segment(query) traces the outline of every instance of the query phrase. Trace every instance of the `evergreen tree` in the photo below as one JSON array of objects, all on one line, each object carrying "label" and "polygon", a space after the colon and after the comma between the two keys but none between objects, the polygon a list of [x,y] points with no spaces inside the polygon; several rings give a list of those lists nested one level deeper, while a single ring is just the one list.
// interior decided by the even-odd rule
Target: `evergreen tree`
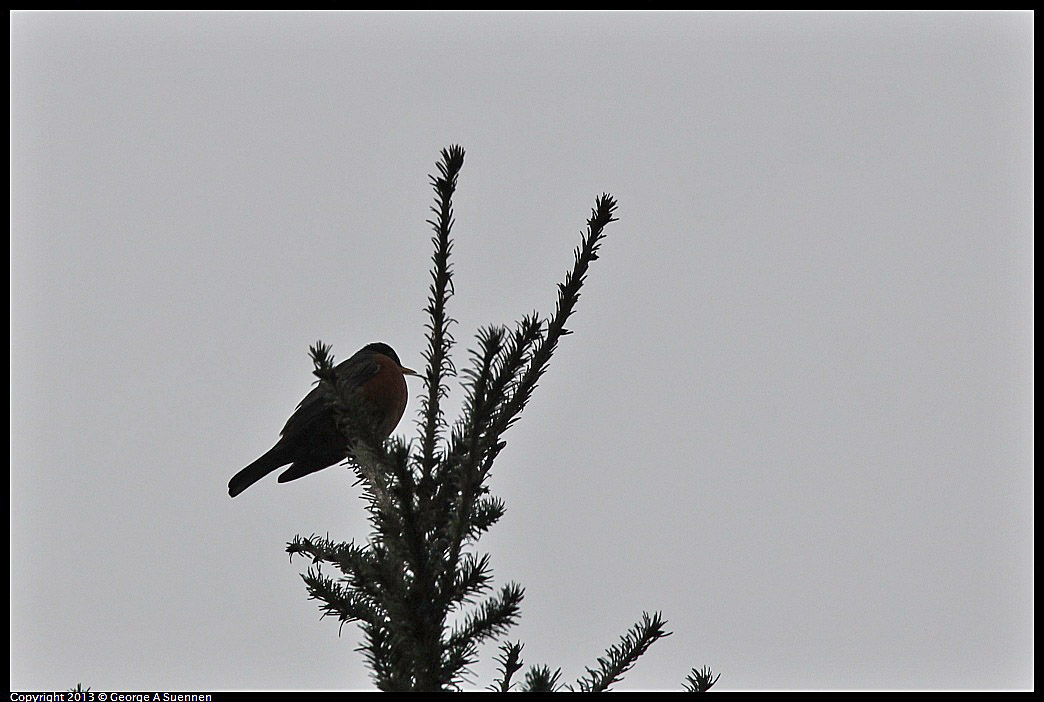
[{"label": "evergreen tree", "polygon": [[[450,380],[459,374],[449,355],[454,343],[447,305],[453,293],[451,257],[453,216],[452,200],[465,151],[455,145],[442,151],[437,175],[430,177],[435,193],[431,282],[426,310],[429,314],[419,441],[415,446],[398,438],[366,440],[367,421],[360,422],[357,401],[338,384],[329,347],[320,342],[310,349],[316,376],[345,436],[358,437],[349,462],[361,485],[372,530],[366,543],[338,542],[318,536],[296,537],[287,545],[288,554],[310,557],[312,564],[303,576],[310,597],[319,601],[323,615],[336,617],[341,623],[358,622],[364,637],[360,647],[377,688],[387,691],[431,691],[460,689],[469,667],[477,661],[480,645],[504,635],[519,617],[524,588],[511,582],[494,591],[489,556],[475,550],[478,539],[506,512],[504,502],[491,494],[487,482],[495,459],[505,446],[504,434],[517,421],[546,369],[574,310],[591,263],[597,259],[606,226],[615,220],[616,201],[606,193],[597,199],[569,271],[559,285],[555,313],[548,318],[526,315],[512,327],[490,326],[480,330],[467,367],[461,370],[465,399],[461,416],[449,425],[442,407]],[[580,691],[608,690],[656,640],[667,635],[661,615],[646,615],[574,685]],[[506,642],[500,646],[500,676],[490,689],[544,691],[575,688],[560,682],[561,671],[532,665],[519,686],[512,678],[522,667],[522,644]],[[709,671],[691,671],[686,689],[702,691],[714,684]],[[331,567],[339,572],[337,580],[327,574]]]}]

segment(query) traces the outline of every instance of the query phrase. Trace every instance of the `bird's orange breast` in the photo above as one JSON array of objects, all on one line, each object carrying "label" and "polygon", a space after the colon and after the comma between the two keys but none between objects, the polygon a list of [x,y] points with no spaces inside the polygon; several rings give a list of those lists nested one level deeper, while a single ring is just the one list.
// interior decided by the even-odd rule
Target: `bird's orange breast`
[{"label": "bird's orange breast", "polygon": [[380,353],[374,355],[374,359],[380,366],[378,373],[366,381],[360,388],[381,418],[378,428],[382,438],[389,436],[395,428],[403,415],[408,400],[408,392],[405,378],[398,363]]}]

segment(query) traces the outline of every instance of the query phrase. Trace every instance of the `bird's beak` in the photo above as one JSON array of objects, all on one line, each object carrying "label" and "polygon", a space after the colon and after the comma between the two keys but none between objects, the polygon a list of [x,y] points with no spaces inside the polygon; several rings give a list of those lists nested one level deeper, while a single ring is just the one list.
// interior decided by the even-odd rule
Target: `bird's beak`
[{"label": "bird's beak", "polygon": [[419,376],[419,373],[409,368],[404,367],[400,367],[403,374],[404,375],[408,375]]}]

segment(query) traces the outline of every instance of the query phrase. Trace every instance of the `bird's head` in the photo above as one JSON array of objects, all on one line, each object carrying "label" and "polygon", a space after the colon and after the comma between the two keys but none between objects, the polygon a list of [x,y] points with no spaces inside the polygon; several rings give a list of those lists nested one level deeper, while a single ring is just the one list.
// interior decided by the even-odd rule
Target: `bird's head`
[{"label": "bird's head", "polygon": [[401,362],[397,354],[388,344],[381,342],[376,342],[366,345],[363,350],[368,352],[379,353],[386,356],[391,359],[397,364],[404,375],[408,375],[419,376],[420,374],[409,368],[402,366]]}]

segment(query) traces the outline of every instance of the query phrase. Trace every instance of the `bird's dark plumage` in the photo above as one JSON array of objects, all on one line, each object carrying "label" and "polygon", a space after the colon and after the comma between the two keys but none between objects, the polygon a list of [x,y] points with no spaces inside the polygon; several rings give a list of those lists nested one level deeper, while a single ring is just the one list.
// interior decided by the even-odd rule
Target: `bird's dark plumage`
[{"label": "bird's dark plumage", "polygon": [[[344,440],[338,429],[334,412],[324,399],[321,391],[317,386],[307,394],[285,424],[278,442],[266,453],[232,477],[228,485],[230,497],[235,497],[248,487],[275,470],[289,464],[289,468],[279,475],[278,482],[287,482],[336,464],[348,457],[351,443]],[[405,375],[415,375],[414,371],[401,366],[398,356],[390,346],[380,342],[367,345],[334,368],[345,388],[359,392],[360,406],[373,413],[376,420],[375,431],[382,440],[390,435],[403,414],[407,398]]]}]

